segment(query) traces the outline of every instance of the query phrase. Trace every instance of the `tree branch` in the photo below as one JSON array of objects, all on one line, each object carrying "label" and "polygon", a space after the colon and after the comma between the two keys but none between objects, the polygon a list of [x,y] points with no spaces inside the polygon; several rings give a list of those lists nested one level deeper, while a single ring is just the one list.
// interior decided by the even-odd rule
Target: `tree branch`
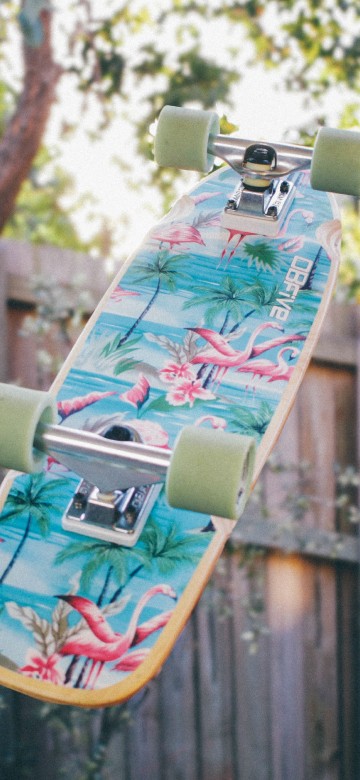
[{"label": "tree branch", "polygon": [[51,11],[43,10],[40,17],[43,29],[43,40],[40,46],[32,47],[24,43],[23,49],[24,57],[24,77],[23,90],[16,109],[7,126],[3,137],[0,143],[0,233],[14,208],[16,199],[22,184],[29,172],[33,161],[40,147],[49,114],[55,98],[55,92],[58,81],[62,73],[62,68],[54,61],[51,44]]}]

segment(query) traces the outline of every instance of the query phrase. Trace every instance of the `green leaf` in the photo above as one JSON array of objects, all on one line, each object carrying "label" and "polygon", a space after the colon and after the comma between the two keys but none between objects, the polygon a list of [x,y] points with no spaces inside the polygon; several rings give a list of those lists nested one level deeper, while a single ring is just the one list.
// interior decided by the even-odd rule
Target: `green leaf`
[{"label": "green leaf", "polygon": [[173,406],[166,400],[166,394],[164,394],[155,399],[146,405],[146,412],[152,411],[156,411],[160,412],[169,413],[173,410]]}]

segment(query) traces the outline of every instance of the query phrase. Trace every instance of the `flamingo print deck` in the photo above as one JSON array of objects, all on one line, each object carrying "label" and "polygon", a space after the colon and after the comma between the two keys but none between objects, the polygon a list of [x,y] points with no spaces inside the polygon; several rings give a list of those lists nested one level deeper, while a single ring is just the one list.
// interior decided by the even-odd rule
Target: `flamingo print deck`
[{"label": "flamingo print deck", "polygon": [[[289,410],[309,360],[334,285],[338,260],[340,225],[332,197],[310,189],[306,172],[296,174],[296,196],[279,235],[274,239],[227,230],[220,226],[220,213],[236,182],[236,173],[223,167],[178,201],[168,215],[150,233],[126,265],[93,316],[54,385],[58,403],[59,424],[96,431],[111,423],[129,424],[137,430],[145,443],[170,448],[181,426],[191,424],[253,435],[258,444],[255,480],[271,450]],[[1,638],[0,683],[45,700],[88,706],[102,706],[129,698],[159,671],[202,592],[233,527],[232,522],[170,508],[161,493],[136,547],[129,549],[64,532],[60,520],[78,484],[78,477],[49,459],[45,471],[37,476],[9,475],[2,486],[0,525]]]}]

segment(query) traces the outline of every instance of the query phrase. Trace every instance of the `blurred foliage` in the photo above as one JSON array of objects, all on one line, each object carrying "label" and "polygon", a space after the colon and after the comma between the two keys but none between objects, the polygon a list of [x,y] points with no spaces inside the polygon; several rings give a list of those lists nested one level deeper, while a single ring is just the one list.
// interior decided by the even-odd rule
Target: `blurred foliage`
[{"label": "blurred foliage", "polygon": [[[134,0],[130,2],[109,2],[99,11],[99,4],[86,0],[69,5],[68,14],[71,21],[62,65],[65,72],[75,74],[80,91],[97,95],[103,105],[104,117],[109,121],[120,97],[126,103],[134,86],[145,96],[140,116],[136,117],[141,153],[150,154],[145,134],[164,104],[181,105],[190,103],[208,107],[230,104],[232,86],[240,82],[245,68],[260,63],[271,69],[278,69],[283,83],[292,91],[303,91],[307,99],[316,102],[332,87],[342,83],[357,95],[360,87],[360,6],[346,0],[242,0],[211,0],[195,2],[188,0],[164,0],[151,6]],[[29,43],[29,30],[39,23],[39,14],[44,7],[54,7],[54,18],[61,8],[56,0],[24,0],[20,14],[22,29]],[[0,9],[0,29],[4,29],[19,5],[13,0],[3,0]],[[207,51],[206,32],[210,24],[220,27],[216,50]]]},{"label": "blurred foliage", "polygon": [[[0,4],[0,40],[5,44],[13,35],[18,22],[25,40],[31,47],[41,43],[41,15],[45,9],[52,9],[57,53],[64,77],[72,79],[83,96],[83,113],[97,111],[96,127],[92,124],[89,134],[94,140],[121,114],[133,123],[139,157],[152,160],[152,126],[164,104],[215,107],[222,116],[221,132],[231,132],[233,128],[225,116],[231,116],[231,105],[241,100],[241,80],[248,69],[259,64],[277,73],[278,81],[290,91],[302,94],[307,108],[311,107],[311,126],[299,129],[298,138],[307,142],[313,137],[314,126],[328,121],[324,98],[333,94],[332,111],[336,113],[336,98],[341,88],[347,103],[338,121],[343,127],[360,126],[360,4],[344,0],[164,0],[151,4],[137,0],[110,0],[105,4],[90,0],[3,0]],[[44,199],[33,182],[26,182],[18,202],[18,210],[9,229],[14,234],[34,240],[63,241],[65,246],[78,246],[76,234],[61,204],[61,190],[71,184],[57,168],[55,175],[57,182],[51,192],[46,181]],[[21,76],[12,75],[12,49],[4,45],[0,50],[0,131],[4,129],[7,118],[21,97]],[[141,178],[162,193],[165,209],[174,195],[174,183],[181,173],[149,166]],[[63,137],[74,132],[83,118],[69,114],[63,124]],[[141,186],[142,181],[132,182],[123,160],[118,157],[116,161],[129,180],[129,186]],[[45,218],[46,207],[53,211],[51,218]],[[109,240],[108,230],[104,227],[105,245]],[[34,177],[41,164],[41,157],[36,163]],[[24,213],[32,207],[32,220]],[[208,30],[212,30],[210,47],[208,41]]]},{"label": "blurred foliage", "polygon": [[354,201],[352,206],[348,205],[342,209],[343,242],[342,243],[342,259],[338,282],[338,296],[340,299],[359,304],[360,302],[360,213],[359,202]]},{"label": "blurred foliage", "polygon": [[3,233],[4,237],[27,241],[34,243],[47,243],[66,248],[70,248],[80,251],[87,252],[91,250],[93,243],[80,241],[66,208],[61,204],[61,200],[72,188],[71,177],[63,171],[56,161],[56,155],[43,147],[36,158],[29,176],[25,181],[17,201],[17,206]]}]

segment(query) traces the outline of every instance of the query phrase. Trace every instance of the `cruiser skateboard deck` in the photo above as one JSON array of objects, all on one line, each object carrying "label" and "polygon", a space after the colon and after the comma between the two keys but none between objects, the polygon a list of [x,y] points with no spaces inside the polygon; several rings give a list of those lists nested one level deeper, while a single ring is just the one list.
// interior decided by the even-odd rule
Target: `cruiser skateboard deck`
[{"label": "cruiser skateboard deck", "polygon": [[[358,134],[350,134],[350,141],[335,136],[321,141],[315,165],[310,150],[243,142],[218,135],[213,112],[194,113],[168,107],[160,118],[156,153],[159,163],[207,169],[218,154],[231,162],[199,182],[146,237],[121,270],[85,328],[48,395],[2,385],[0,389],[0,462],[11,469],[0,491],[0,627],[1,633],[0,684],[44,700],[89,707],[109,705],[128,699],[158,673],[199,598],[288,415],[310,359],[333,291],[339,258],[340,224],[335,198],[324,189],[345,190],[350,174],[343,171],[346,144],[359,145]],[[188,160],[192,131],[199,139],[197,158]],[[342,163],[335,162],[332,180],[328,170],[338,147]],[[289,189],[292,194],[280,218],[278,212]],[[180,153],[180,159],[168,158],[168,146]],[[359,173],[349,188],[358,188]]]}]

